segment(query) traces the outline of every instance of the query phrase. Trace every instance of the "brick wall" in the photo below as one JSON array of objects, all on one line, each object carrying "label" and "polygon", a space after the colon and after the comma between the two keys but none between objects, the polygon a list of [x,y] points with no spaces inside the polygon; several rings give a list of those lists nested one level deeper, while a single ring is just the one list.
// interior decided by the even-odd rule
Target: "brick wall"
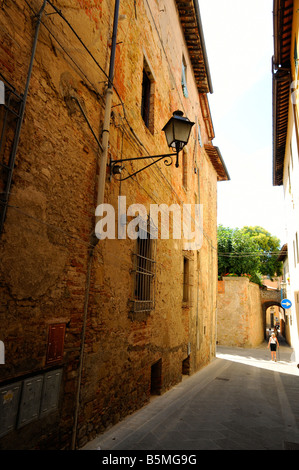
[{"label": "brick wall", "polygon": [[[104,240],[98,243],[91,261],[90,282],[88,277],[90,236],[93,232],[97,181],[101,152],[72,96],[79,100],[93,129],[100,139],[104,110],[104,100],[111,41],[113,9],[109,0],[94,2],[72,0],[58,6],[97,60],[98,67],[58,14],[47,16],[41,28],[14,172],[8,211],[0,246],[1,254],[0,340],[5,341],[6,363],[0,366],[0,387],[11,389],[12,384],[55,370],[63,369],[58,406],[44,418],[37,417],[19,429],[17,423],[0,438],[0,449],[32,448],[67,449],[71,447],[76,409],[77,386],[81,384],[75,445],[79,446],[149,401],[153,379],[152,367],[156,362],[160,394],[179,382],[186,371],[193,373],[215,356],[216,264],[216,197],[217,175],[203,148],[199,146],[194,128],[187,149],[187,188],[182,187],[183,168],[158,164],[122,184],[107,177],[105,200],[117,208],[117,196],[126,195],[128,207],[131,203],[152,204],[178,204],[199,202],[203,204],[205,236],[201,250],[190,253],[190,299],[183,304],[183,240],[157,240],[155,291],[155,309],[143,318],[130,315],[129,302],[134,288],[133,257],[136,247],[135,240]],[[180,28],[175,3],[170,1],[162,12],[155,1],[137,2],[135,11],[132,2],[124,1],[121,7],[116,56],[115,83],[109,144],[109,158],[131,157],[168,151],[161,129],[176,109],[182,109],[189,119],[201,123],[203,143],[209,142],[187,51]],[[33,12],[23,0],[2,3],[1,47],[8,50],[2,55],[1,69],[7,80],[22,94],[28,68],[34,31]],[[154,130],[146,128],[140,114],[142,69],[145,56],[148,60],[155,78],[155,99]],[[49,325],[64,324],[63,355],[47,363]],[[189,98],[183,96],[180,80],[182,52],[187,59]],[[31,2],[32,9],[37,12],[42,2]],[[199,167],[200,189],[194,167]],[[131,166],[137,170],[139,163]]]}]

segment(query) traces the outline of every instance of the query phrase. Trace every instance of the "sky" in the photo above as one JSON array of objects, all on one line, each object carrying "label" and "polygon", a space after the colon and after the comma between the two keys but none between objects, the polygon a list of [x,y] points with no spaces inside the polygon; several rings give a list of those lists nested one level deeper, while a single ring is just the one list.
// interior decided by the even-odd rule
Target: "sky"
[{"label": "sky", "polygon": [[213,144],[219,148],[230,176],[230,181],[218,182],[218,224],[233,228],[241,228],[246,225],[262,227],[280,239],[282,246],[286,241],[283,188],[273,186],[272,181],[272,56],[274,52],[273,39],[273,0],[199,0],[200,10],[214,93],[208,95],[215,135]]}]

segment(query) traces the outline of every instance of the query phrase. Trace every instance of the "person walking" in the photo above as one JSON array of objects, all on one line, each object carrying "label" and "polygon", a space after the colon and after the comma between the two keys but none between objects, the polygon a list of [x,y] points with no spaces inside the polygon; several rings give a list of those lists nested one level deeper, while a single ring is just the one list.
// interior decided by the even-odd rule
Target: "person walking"
[{"label": "person walking", "polygon": [[270,348],[272,361],[277,361],[276,356],[276,351],[278,347],[279,349],[279,343],[277,338],[274,333],[272,333],[269,340],[268,344],[268,348]]}]

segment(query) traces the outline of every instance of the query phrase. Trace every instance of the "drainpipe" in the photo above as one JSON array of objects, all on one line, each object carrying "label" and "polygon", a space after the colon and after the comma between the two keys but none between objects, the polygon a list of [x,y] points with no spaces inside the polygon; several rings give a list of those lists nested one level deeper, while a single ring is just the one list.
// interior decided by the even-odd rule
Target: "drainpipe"
[{"label": "drainpipe", "polygon": [[[112,41],[109,72],[109,79],[106,94],[106,100],[104,120],[102,135],[102,156],[98,181],[97,205],[104,203],[104,197],[108,151],[109,141],[110,123],[113,89],[113,81],[115,61],[116,43],[120,0],[115,0],[115,6]],[[78,381],[74,417],[74,421],[71,444],[71,450],[76,450],[76,443],[79,411],[80,405],[80,396],[84,356],[84,351],[87,317],[88,313],[89,297],[91,277],[91,272],[95,248],[99,240],[93,231],[90,242],[91,246],[89,250],[85,294],[83,324],[82,328],[81,345],[80,357],[78,373]]]},{"label": "drainpipe", "polygon": [[103,128],[102,133],[102,145],[103,149],[100,167],[100,171],[98,181],[97,206],[104,203],[104,198],[106,175],[106,170],[108,155],[109,142],[110,124],[111,112],[113,89],[113,82],[115,62],[116,42],[118,22],[119,10],[119,6],[120,0],[116,0],[115,5],[113,31],[111,53],[109,73],[109,80],[107,89],[106,94],[106,100],[104,120]]}]

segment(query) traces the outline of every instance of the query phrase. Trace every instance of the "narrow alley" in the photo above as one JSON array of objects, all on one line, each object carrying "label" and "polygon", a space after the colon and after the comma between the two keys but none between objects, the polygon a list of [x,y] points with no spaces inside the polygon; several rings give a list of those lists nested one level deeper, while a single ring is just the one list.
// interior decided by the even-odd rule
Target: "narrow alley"
[{"label": "narrow alley", "polygon": [[282,341],[276,362],[272,362],[266,341],[254,349],[218,347],[216,359],[210,364],[194,375],[186,378],[178,385],[163,395],[155,398],[147,405],[86,445],[82,450],[187,450],[299,450],[299,370],[295,362],[292,349]]},{"label": "narrow alley", "polygon": [[[100,461],[108,453],[190,454],[206,450],[299,450],[299,16],[299,0],[242,0],[1,0],[0,9],[0,451],[57,451],[98,450],[92,453],[78,452],[84,466],[90,454]],[[265,338],[270,331],[283,336],[277,362],[272,362]]]}]

